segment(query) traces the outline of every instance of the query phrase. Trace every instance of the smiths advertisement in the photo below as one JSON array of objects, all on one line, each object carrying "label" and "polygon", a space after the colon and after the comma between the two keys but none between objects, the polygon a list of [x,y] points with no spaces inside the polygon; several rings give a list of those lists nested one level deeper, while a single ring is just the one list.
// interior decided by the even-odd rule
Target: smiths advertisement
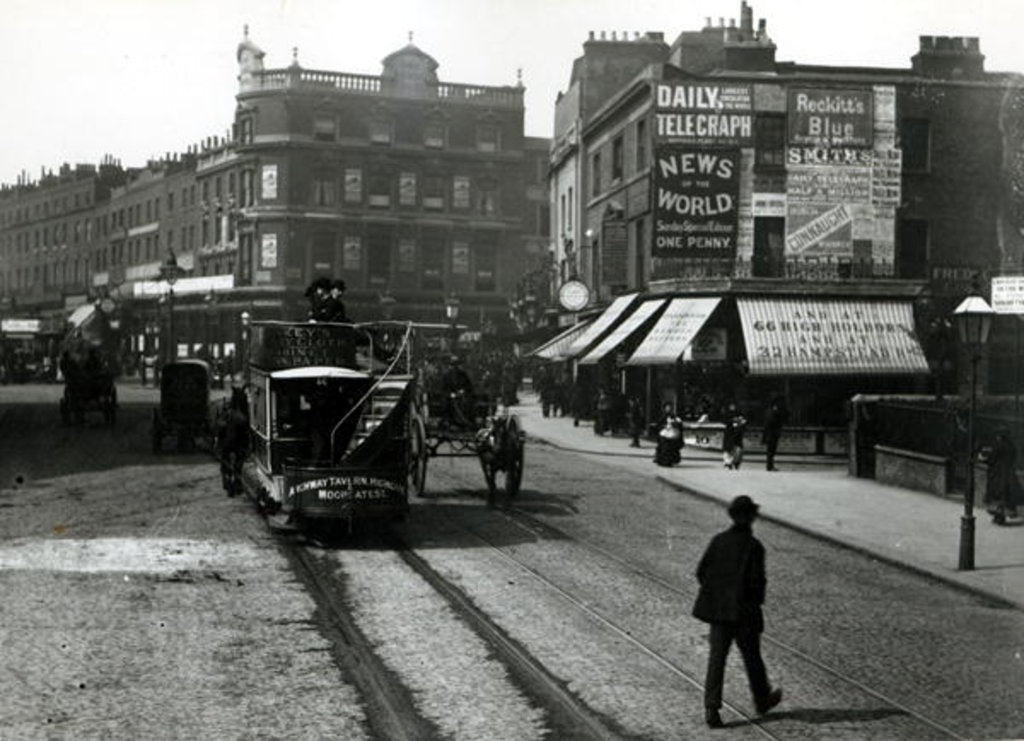
[{"label": "smiths advertisement", "polygon": [[656,136],[663,141],[724,146],[751,146],[753,134],[752,89],[749,85],[693,84],[657,85]]},{"label": "smiths advertisement", "polygon": [[717,149],[662,145],[656,149],[655,185],[655,237],[653,253],[654,257],[711,258],[734,258],[737,243],[740,157],[740,149]]}]

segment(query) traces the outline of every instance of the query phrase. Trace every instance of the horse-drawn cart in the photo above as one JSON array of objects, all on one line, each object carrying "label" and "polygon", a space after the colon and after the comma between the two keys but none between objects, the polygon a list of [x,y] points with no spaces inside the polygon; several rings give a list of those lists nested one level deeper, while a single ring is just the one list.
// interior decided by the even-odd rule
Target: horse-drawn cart
[{"label": "horse-drawn cart", "polygon": [[478,457],[487,487],[488,504],[494,504],[500,489],[509,500],[517,495],[522,481],[525,437],[518,418],[494,396],[476,391],[458,356],[453,355],[446,359],[447,368],[424,382],[420,416],[424,421],[425,446],[429,457]]},{"label": "horse-drawn cart", "polygon": [[59,403],[60,415],[63,424],[81,424],[88,412],[99,412],[105,424],[114,424],[116,418],[117,396],[115,381],[116,364],[114,343],[106,315],[98,305],[88,304],[75,309],[69,318],[67,331],[63,339],[59,367],[64,380],[64,392]]}]

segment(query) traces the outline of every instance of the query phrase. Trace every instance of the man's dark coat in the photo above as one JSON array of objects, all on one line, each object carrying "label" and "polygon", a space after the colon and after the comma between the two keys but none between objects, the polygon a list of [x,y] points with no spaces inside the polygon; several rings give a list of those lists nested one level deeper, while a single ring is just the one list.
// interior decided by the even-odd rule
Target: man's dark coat
[{"label": "man's dark coat", "polygon": [[753,535],[750,525],[735,524],[730,529],[716,535],[709,544],[698,565],[697,574],[700,588],[693,610],[693,616],[707,623],[735,623],[738,627],[759,632],[763,631],[763,617],[761,607],[764,603],[766,584],[764,547]]}]

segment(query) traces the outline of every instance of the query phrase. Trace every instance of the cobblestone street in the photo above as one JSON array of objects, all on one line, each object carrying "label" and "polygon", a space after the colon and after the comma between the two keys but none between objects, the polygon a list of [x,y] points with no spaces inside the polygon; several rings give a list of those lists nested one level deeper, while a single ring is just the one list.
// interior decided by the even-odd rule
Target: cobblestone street
[{"label": "cobblestone street", "polygon": [[[153,456],[147,449],[148,391],[130,391],[116,428],[59,426],[52,387],[39,387],[17,405],[3,399],[0,581],[8,598],[0,610],[0,645],[7,660],[0,678],[2,738],[392,738],[363,687],[349,674],[319,598],[308,591],[250,501],[224,497],[216,465],[205,454]],[[610,737],[662,739],[717,737],[703,725],[702,689],[707,627],[690,617],[696,559],[710,535],[726,525],[720,506],[646,479],[623,467],[530,441],[524,489],[509,510],[486,508],[479,466],[473,459],[432,461],[426,498],[415,500],[407,524],[394,528],[407,544],[598,719]],[[1024,731],[1020,639],[1024,632],[1023,614],[764,521],[756,528],[768,551],[769,579],[765,655],[772,679],[787,691],[783,706],[755,726],[740,658],[730,660],[725,693],[730,736],[792,738],[1015,738]],[[309,547],[374,654],[405,693],[425,737],[457,739],[589,738],[559,727],[550,709],[459,612],[369,532]]]}]

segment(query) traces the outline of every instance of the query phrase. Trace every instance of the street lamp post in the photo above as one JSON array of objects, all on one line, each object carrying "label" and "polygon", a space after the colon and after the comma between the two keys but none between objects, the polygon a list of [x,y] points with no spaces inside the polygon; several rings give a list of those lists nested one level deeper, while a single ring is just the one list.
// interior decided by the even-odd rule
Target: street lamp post
[{"label": "street lamp post", "polygon": [[987,341],[994,311],[980,295],[967,296],[953,312],[953,318],[958,330],[960,340],[970,355],[970,404],[967,431],[967,478],[961,527],[958,569],[963,570],[974,570],[975,550],[975,524],[974,513],[975,487],[974,452],[974,435],[977,389],[977,367],[984,347]]},{"label": "street lamp post", "polygon": [[240,316],[241,326],[241,346],[238,355],[238,361],[241,362],[244,370],[244,384],[248,385],[250,380],[249,369],[249,362],[251,335],[251,322],[252,318],[249,311],[243,311]]},{"label": "street lamp post", "polygon": [[450,326],[450,348],[453,353],[457,350],[458,331],[457,323],[461,301],[453,290],[445,300],[445,314]]},{"label": "street lamp post", "polygon": [[168,324],[168,342],[165,351],[167,355],[167,362],[173,362],[177,353],[177,346],[174,327],[174,286],[183,271],[177,262],[174,252],[172,251],[165,262],[160,266],[159,277],[168,284],[168,307],[169,311]]}]

